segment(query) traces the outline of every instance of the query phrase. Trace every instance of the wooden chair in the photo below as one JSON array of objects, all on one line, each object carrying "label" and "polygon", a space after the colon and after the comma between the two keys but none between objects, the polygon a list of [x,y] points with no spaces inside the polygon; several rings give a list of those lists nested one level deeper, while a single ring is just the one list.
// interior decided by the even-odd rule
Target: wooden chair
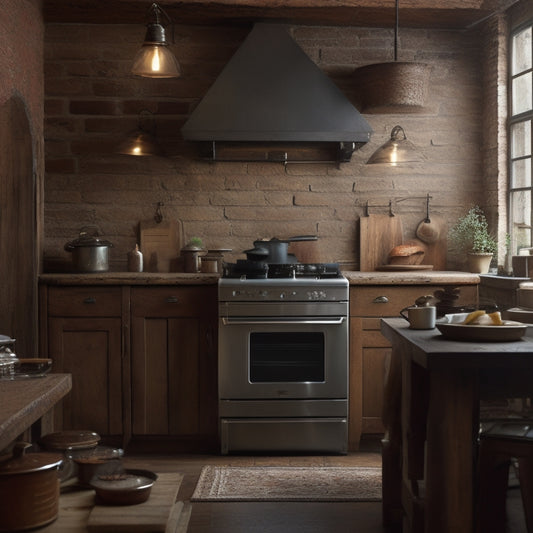
[{"label": "wooden chair", "polygon": [[506,499],[510,466],[513,460],[518,464],[518,475],[527,529],[528,533],[533,533],[533,420],[516,419],[512,420],[497,421],[482,425],[480,436],[478,460],[477,529],[477,533],[506,533]]}]

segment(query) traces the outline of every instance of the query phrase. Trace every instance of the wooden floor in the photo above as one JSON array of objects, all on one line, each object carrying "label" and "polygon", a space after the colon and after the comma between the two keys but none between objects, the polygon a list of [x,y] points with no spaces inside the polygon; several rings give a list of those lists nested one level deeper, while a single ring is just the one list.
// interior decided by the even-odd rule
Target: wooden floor
[{"label": "wooden floor", "polygon": [[[316,503],[278,502],[221,503],[192,503],[192,509],[186,533],[375,533],[389,532],[381,524],[381,502]],[[157,472],[181,472],[184,476],[178,495],[179,500],[188,501],[193,492],[203,465],[219,465],[270,466],[280,465],[303,466],[381,466],[381,458],[378,441],[362,442],[361,451],[344,456],[231,456],[190,454],[173,456],[149,455],[126,456],[124,462],[127,467],[148,469]],[[519,488],[508,490],[508,521],[507,533],[526,533]]]},{"label": "wooden floor", "polygon": [[[381,506],[380,502],[304,503],[294,502],[282,503],[278,502],[220,503],[199,502],[193,503],[187,533],[349,533],[376,533],[385,531],[381,525]],[[190,498],[196,485],[201,469],[205,465],[216,465],[273,466],[277,465],[308,466],[381,466],[381,457],[376,445],[372,444],[358,452],[343,456],[233,456],[199,455],[161,456],[141,455],[126,457],[124,461],[127,467],[144,468],[157,472],[180,472],[185,475],[177,498],[185,501]]]}]

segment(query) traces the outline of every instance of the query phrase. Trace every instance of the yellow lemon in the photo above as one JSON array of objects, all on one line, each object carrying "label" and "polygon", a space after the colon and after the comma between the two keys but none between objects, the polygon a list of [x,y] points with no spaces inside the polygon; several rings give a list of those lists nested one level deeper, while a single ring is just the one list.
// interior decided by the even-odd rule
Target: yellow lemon
[{"label": "yellow lemon", "polygon": [[483,310],[477,310],[468,314],[463,323],[465,325],[473,323],[476,319],[482,315],[486,314],[487,313]]}]

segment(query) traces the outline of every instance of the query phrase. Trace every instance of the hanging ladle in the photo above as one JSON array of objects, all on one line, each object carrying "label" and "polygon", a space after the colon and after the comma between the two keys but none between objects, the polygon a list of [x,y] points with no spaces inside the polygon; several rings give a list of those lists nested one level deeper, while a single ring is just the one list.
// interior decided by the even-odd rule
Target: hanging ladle
[{"label": "hanging ladle", "polygon": [[429,208],[430,196],[428,192],[426,199],[426,217],[418,225],[416,232],[416,236],[421,240],[426,243],[431,244],[437,241],[440,235],[440,228],[439,224],[432,222],[429,215]]}]

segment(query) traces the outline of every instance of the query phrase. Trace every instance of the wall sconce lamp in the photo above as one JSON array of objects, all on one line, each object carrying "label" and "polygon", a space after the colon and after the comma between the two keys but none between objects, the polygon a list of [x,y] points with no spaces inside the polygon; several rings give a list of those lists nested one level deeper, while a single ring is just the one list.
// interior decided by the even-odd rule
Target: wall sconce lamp
[{"label": "wall sconce lamp", "polygon": [[155,139],[155,125],[153,115],[149,110],[143,110],[139,115],[139,122],[138,129],[130,135],[122,142],[118,146],[116,152],[120,154],[135,156],[140,156],[161,155],[161,150]]},{"label": "wall sconce lamp", "polygon": [[141,48],[135,57],[132,69],[133,74],[145,77],[156,78],[172,78],[179,77],[181,73],[180,65],[174,55],[168,47],[168,43],[166,39],[164,26],[161,21],[162,15],[172,26],[173,32],[173,24],[171,19],[158,4],[153,3],[149,11],[150,20],[147,25],[147,29],[144,42]]},{"label": "wall sconce lamp", "polygon": [[392,129],[390,139],[386,142],[374,152],[367,162],[367,164],[388,164],[394,166],[403,163],[413,163],[425,161],[425,157],[419,151],[414,144],[408,140],[402,127],[398,125]]}]

